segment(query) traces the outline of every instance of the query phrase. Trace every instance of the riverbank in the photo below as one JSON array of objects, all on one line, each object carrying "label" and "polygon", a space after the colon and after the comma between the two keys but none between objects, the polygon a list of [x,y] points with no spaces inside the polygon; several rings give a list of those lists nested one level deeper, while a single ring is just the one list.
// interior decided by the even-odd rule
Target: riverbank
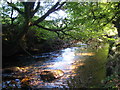
[{"label": "riverbank", "polygon": [[[59,39],[51,39],[49,40],[48,40],[43,43],[33,44],[29,49],[27,46],[21,47],[18,50],[15,54],[9,56],[8,54],[8,56],[4,56],[4,55],[3,53],[2,60],[2,64],[3,68],[8,67],[15,66],[16,64],[20,66],[22,64],[18,64],[24,62],[26,66],[26,63],[28,63],[28,58],[30,63],[37,60],[38,59],[33,56],[36,55],[41,55],[43,53],[47,53],[52,52],[63,49],[70,47],[78,42],[77,40],[66,41]],[[4,52],[8,51],[4,48],[2,49],[7,51]]]},{"label": "riverbank", "polygon": [[111,46],[109,50],[108,61],[108,63],[106,65],[106,76],[107,76],[105,80],[103,80],[103,87],[108,88],[120,88],[120,82],[119,84],[120,80],[120,38],[118,38],[118,39],[110,43],[110,47]]},{"label": "riverbank", "polygon": [[28,51],[32,54],[44,53],[51,52],[57,50],[63,49],[69,47],[73,44],[75,43],[72,41],[66,41],[59,39],[50,39],[52,40],[48,40],[43,43],[35,44],[34,44],[33,48],[32,46],[30,50],[28,47]]}]

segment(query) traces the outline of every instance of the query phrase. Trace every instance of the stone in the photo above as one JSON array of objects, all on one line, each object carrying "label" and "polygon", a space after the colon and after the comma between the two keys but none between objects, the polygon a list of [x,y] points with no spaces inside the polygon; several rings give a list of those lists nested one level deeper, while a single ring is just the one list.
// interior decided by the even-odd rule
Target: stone
[{"label": "stone", "polygon": [[61,70],[43,70],[40,74],[42,80],[45,81],[52,81],[63,76],[64,74],[65,73]]}]

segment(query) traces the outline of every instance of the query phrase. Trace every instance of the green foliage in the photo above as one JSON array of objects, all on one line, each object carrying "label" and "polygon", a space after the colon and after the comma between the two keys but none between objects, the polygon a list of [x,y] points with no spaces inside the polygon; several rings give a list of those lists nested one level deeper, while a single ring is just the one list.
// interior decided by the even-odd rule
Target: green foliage
[{"label": "green foliage", "polygon": [[71,31],[71,33],[77,34],[72,36],[78,36],[78,39],[80,35],[83,38],[95,38],[100,37],[104,34],[108,34],[109,35],[110,30],[111,32],[115,32],[114,35],[115,35],[117,31],[116,30],[112,23],[113,19],[114,21],[115,14],[118,10],[116,8],[116,4],[117,6],[118,2],[101,3],[95,2],[71,2],[67,3],[66,7],[67,11],[70,23],[74,30],[75,31]]},{"label": "green foliage", "polygon": [[[23,34],[30,30],[36,31],[35,32],[35,39],[36,37],[38,41],[45,40],[55,39],[58,38],[69,41],[74,39],[87,41],[92,38],[99,38],[103,39],[104,35],[113,35],[117,34],[117,30],[112,23],[112,22],[117,19],[115,18],[120,16],[119,15],[115,13],[120,11],[119,10],[117,7],[117,6],[119,2],[111,2],[107,3],[93,2],[66,2],[66,4],[60,9],[66,13],[66,17],[62,17],[58,11],[53,12],[53,14],[50,13],[46,18],[37,24],[43,26],[44,28],[39,27],[39,28],[34,25],[34,22],[39,18],[45,14],[54,4],[55,3],[47,2],[41,2],[40,6],[36,13],[33,16],[29,17],[32,13],[31,12],[32,10],[29,11],[29,9],[28,8],[24,6],[24,4],[19,2],[16,2],[8,6],[6,3],[1,5],[3,6],[0,8],[2,11],[1,15],[3,19],[2,20],[2,24],[5,24],[11,27],[6,31],[3,31],[7,38],[13,37],[12,38],[11,40],[18,36],[21,37],[22,35]],[[23,15],[13,8],[13,7],[17,7],[21,12],[25,12],[24,15]],[[61,29],[64,28],[64,30],[58,31],[54,31],[57,30]],[[111,38],[108,38],[106,41],[109,40],[111,40]],[[14,26],[12,29],[11,24]],[[25,3],[28,4],[30,5],[30,3]],[[29,12],[27,12],[27,8],[28,10]],[[53,15],[56,14],[56,16]],[[13,11],[13,15],[12,13]],[[26,23],[26,27],[25,25]]]},{"label": "green foliage", "polygon": [[42,39],[46,40],[51,39],[57,37],[56,33],[45,30],[41,29],[37,28],[39,29],[36,29],[36,36],[38,36],[38,39]]},{"label": "green foliage", "polygon": [[[101,36],[106,34],[110,34],[110,32],[114,32],[114,34],[116,34],[116,30],[112,22],[115,18],[112,17],[114,17],[116,12],[119,11],[116,7],[118,3],[118,2],[101,3],[95,2],[67,2],[65,6],[63,8],[64,11],[66,12],[67,16],[66,18],[61,18],[54,17],[55,19],[52,18],[51,20],[45,20],[39,24],[42,25],[47,28],[54,29],[60,29],[63,27],[59,27],[62,25],[65,26],[65,22],[67,24],[66,33],[70,35],[71,36],[65,35],[61,32],[59,32],[60,36],[66,38],[70,38],[74,37],[74,39],[81,39],[96,38],[101,37]],[[10,15],[12,9],[9,5],[9,8],[6,4],[1,7],[2,13],[2,19],[3,17],[2,23],[4,24],[9,23],[11,22]],[[29,21],[33,21],[37,20],[40,16],[44,15],[47,10],[54,4],[52,3],[42,2],[42,4],[39,9],[35,16]],[[34,28],[38,29],[36,30],[38,34],[35,34],[38,36],[45,39],[52,38],[57,36],[58,35],[54,32],[47,31],[43,29],[39,29],[35,27]],[[17,19],[14,20],[14,24],[16,24],[20,26],[23,24],[24,24],[24,19],[19,13],[17,16]],[[24,11],[24,7],[22,3],[17,2],[15,5],[16,6],[18,6],[21,11]],[[58,14],[60,13],[56,12],[54,13]],[[52,16],[47,16],[50,17]],[[46,8],[47,7],[49,8]],[[14,11],[15,13],[15,10]],[[112,18],[114,19],[111,19]]]},{"label": "green foliage", "polygon": [[104,88],[119,88],[119,83],[120,83],[118,79],[120,77],[116,74],[109,76],[104,80],[101,82],[104,84]]}]

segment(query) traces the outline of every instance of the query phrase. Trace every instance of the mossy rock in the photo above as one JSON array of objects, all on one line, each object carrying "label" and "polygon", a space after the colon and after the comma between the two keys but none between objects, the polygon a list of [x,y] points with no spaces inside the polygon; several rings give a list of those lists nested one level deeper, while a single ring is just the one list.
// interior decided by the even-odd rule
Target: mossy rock
[{"label": "mossy rock", "polygon": [[43,70],[40,74],[42,80],[45,81],[52,81],[63,76],[64,74],[65,73],[61,70]]}]

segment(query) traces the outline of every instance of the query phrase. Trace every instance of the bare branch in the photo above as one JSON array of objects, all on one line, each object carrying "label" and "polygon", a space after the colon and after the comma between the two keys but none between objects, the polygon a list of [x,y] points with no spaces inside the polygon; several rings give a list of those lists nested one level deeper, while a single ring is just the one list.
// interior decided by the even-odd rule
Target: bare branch
[{"label": "bare branch", "polygon": [[38,8],[39,10],[40,4],[40,0],[39,0],[35,9],[34,12],[37,12]]},{"label": "bare branch", "polygon": [[66,2],[64,2],[55,10],[59,10]]},{"label": "bare branch", "polygon": [[38,10],[40,7],[40,0],[39,0],[35,9],[33,10],[32,15],[33,17],[34,15]]},{"label": "bare branch", "polygon": [[[40,17],[39,19],[37,19],[33,24],[33,25],[35,25],[43,21],[48,16],[53,12],[61,8],[65,4],[65,2],[62,3],[61,5],[59,6],[60,2],[57,2],[51,9],[48,10],[44,15]],[[59,7],[58,6],[59,6]],[[58,8],[57,8],[58,7]]]},{"label": "bare branch", "polygon": [[22,15],[25,13],[21,11],[20,12],[19,8],[15,7],[16,6],[12,3],[7,2],[7,4],[13,8],[15,10],[16,10]]},{"label": "bare branch", "polygon": [[56,33],[59,38],[61,38],[60,35],[60,33],[56,31],[55,33]]}]

